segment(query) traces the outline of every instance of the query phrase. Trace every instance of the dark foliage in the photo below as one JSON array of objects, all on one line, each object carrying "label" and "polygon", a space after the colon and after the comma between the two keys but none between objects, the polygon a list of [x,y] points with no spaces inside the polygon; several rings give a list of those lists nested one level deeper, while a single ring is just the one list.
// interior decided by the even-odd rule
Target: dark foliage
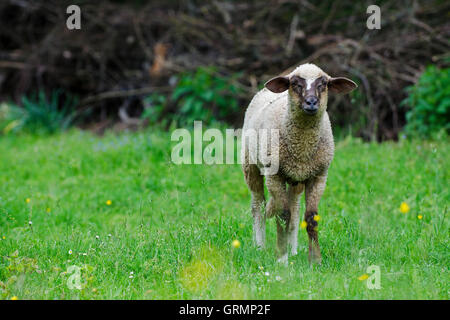
[{"label": "dark foliage", "polygon": [[[78,113],[90,111],[85,123],[99,123],[102,128],[114,121],[133,125],[143,111],[146,97],[154,93],[170,95],[176,86],[176,75],[205,66],[214,66],[221,76],[233,75],[241,71],[240,89],[236,95],[240,106],[227,120],[237,126],[241,124],[245,107],[260,85],[270,77],[304,62],[315,62],[331,75],[350,77],[360,85],[360,89],[350,96],[332,97],[329,107],[334,125],[368,139],[395,139],[405,122],[405,108],[400,108],[400,103],[406,96],[405,87],[415,83],[428,64],[442,66],[448,61],[450,26],[446,13],[450,7],[448,1],[378,1],[381,11],[381,30],[369,30],[366,26],[368,1],[301,1],[280,0],[258,1],[118,1],[86,1],[2,0],[0,4],[0,98],[19,101],[23,95],[40,90],[50,91],[60,88],[80,98]],[[68,30],[66,26],[66,7],[71,4],[78,4],[82,11],[82,30]],[[177,106],[168,104],[168,112],[177,112]]]}]

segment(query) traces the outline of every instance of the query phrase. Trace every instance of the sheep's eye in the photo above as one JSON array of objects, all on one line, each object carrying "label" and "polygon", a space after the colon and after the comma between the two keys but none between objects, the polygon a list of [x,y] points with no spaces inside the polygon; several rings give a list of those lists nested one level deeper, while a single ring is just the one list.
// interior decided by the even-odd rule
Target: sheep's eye
[{"label": "sheep's eye", "polygon": [[294,88],[297,88],[302,89],[302,85],[298,82],[294,82],[293,85]]}]

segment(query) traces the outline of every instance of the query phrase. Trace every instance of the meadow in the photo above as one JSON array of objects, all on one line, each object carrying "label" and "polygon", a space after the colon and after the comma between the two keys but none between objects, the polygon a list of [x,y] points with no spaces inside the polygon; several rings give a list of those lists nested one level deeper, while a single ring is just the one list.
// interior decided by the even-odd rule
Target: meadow
[{"label": "meadow", "polygon": [[[252,223],[249,194],[239,165],[175,165],[170,161],[171,143],[170,134],[150,129],[134,133],[107,134],[101,137],[75,129],[64,133],[41,137],[24,134],[1,136],[0,141],[0,298],[7,299],[449,299],[449,221],[448,216],[450,163],[450,143],[447,139],[428,141],[402,139],[398,142],[368,143],[349,137],[337,142],[335,158],[329,171],[327,187],[319,207],[319,237],[323,258],[322,266],[309,266],[307,256],[307,236],[304,229],[299,230],[299,255],[289,258],[288,267],[276,264],[275,221],[269,219],[267,227],[267,249],[258,252],[252,244]],[[371,289],[367,287],[368,266],[379,266],[381,289]],[[303,196],[300,211],[304,211]]]}]

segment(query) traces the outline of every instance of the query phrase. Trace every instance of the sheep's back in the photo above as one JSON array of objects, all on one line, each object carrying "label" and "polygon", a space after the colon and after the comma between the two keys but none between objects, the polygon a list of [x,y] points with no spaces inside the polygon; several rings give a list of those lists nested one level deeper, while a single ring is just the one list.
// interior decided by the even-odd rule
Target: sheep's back
[{"label": "sheep's back", "polygon": [[245,116],[243,129],[280,129],[280,121],[287,109],[287,91],[282,93],[274,93],[265,88],[264,88],[254,96],[247,109]]}]

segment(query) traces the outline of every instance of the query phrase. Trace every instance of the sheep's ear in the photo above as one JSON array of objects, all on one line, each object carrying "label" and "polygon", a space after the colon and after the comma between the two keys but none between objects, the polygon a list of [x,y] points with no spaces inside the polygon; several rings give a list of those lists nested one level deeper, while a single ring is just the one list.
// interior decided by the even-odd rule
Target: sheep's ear
[{"label": "sheep's ear", "polygon": [[351,80],[347,78],[342,77],[338,77],[334,78],[333,77],[328,80],[328,87],[331,92],[338,93],[343,93],[345,94],[350,92],[357,88],[357,84]]},{"label": "sheep's ear", "polygon": [[284,77],[280,76],[271,79],[265,83],[265,87],[271,91],[275,93],[280,93],[286,91],[289,87],[289,85],[290,81],[288,77]]}]

